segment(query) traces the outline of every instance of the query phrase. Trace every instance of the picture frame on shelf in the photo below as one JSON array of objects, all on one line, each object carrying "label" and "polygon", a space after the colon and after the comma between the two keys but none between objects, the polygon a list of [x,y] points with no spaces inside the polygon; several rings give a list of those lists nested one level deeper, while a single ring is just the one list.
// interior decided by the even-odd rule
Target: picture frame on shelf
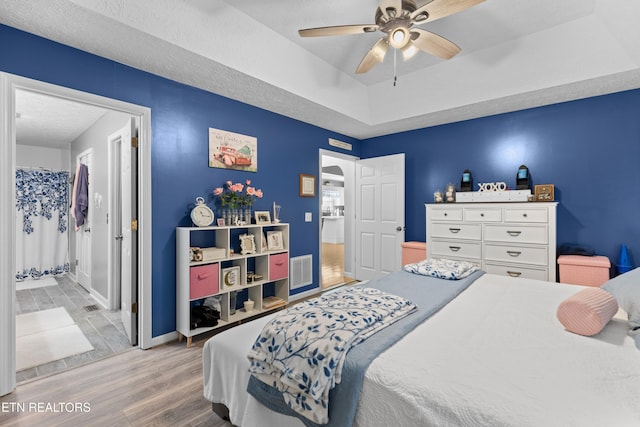
[{"label": "picture frame on shelf", "polygon": [[549,202],[554,201],[554,184],[545,184],[543,185],[534,185],[534,201],[545,202]]},{"label": "picture frame on shelf", "polygon": [[217,225],[220,226],[225,226],[225,219],[223,218],[218,218],[217,221]]},{"label": "picture frame on shelf", "polygon": [[238,288],[240,283],[240,266],[233,266],[231,267],[221,269],[222,275],[222,290],[233,289]]},{"label": "picture frame on shelf", "polygon": [[268,211],[255,211],[254,213],[255,221],[256,219],[256,224],[259,225],[269,224],[271,223],[271,219],[270,212]]},{"label": "picture frame on shelf", "polygon": [[276,250],[284,250],[284,245],[282,231],[267,231],[267,248],[269,251]]},{"label": "picture frame on shelf", "polygon": [[315,197],[316,193],[316,182],[315,184],[316,179],[315,175],[303,174],[299,174],[299,193],[300,197]]},{"label": "picture frame on shelf", "polygon": [[243,234],[239,236],[241,248],[241,254],[243,255],[256,253],[256,248],[254,236],[253,234]]}]

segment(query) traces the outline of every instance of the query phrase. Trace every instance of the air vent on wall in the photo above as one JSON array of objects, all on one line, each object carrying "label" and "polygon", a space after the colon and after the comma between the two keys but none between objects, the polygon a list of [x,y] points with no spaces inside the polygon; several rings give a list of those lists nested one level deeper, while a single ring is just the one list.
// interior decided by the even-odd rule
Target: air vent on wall
[{"label": "air vent on wall", "polygon": [[302,256],[294,257],[290,259],[290,291],[306,285],[312,284],[312,255],[306,255]]}]

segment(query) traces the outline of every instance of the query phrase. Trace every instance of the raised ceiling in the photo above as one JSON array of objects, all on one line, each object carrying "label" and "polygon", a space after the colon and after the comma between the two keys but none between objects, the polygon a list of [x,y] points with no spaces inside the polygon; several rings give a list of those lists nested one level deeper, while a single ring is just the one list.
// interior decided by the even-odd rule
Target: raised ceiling
[{"label": "raised ceiling", "polygon": [[380,37],[379,33],[323,38],[300,38],[296,31],[301,28],[374,22],[376,0],[283,0],[266,2],[262,0],[33,0],[5,0],[0,3],[0,22],[5,24],[184,83],[360,139],[640,87],[640,28],[635,21],[640,14],[640,3],[636,0],[488,0],[474,7],[422,27],[446,37],[461,46],[462,52],[448,62],[421,53],[409,62],[397,61],[398,86],[393,86],[393,53],[366,75],[354,75],[355,68],[370,47]]}]

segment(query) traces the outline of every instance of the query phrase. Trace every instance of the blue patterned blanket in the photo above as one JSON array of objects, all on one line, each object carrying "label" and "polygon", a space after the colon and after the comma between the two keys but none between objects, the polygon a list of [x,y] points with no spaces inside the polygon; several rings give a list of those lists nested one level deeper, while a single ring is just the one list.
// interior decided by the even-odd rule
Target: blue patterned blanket
[{"label": "blue patterned blanket", "polygon": [[267,323],[248,354],[251,374],[265,383],[274,386],[282,395],[289,407],[313,422],[323,424],[328,423],[329,391],[341,381],[341,375],[346,353],[354,346],[378,331],[401,319],[416,309],[415,305],[406,299],[371,288],[356,286],[329,293],[293,306]]},{"label": "blue patterned blanket", "polygon": [[[367,287],[373,288],[402,297],[415,303],[417,307],[415,313],[401,319],[372,335],[358,345],[351,348],[346,355],[341,376],[341,382],[329,391],[328,426],[352,426],[365,372],[369,365],[378,355],[444,306],[484,273],[478,270],[464,279],[453,281],[445,280],[399,271],[377,280],[367,283]],[[319,426],[292,409],[285,401],[283,396],[276,387],[258,380],[252,375],[246,390],[256,399],[273,410],[284,414],[298,417],[306,426]]]}]

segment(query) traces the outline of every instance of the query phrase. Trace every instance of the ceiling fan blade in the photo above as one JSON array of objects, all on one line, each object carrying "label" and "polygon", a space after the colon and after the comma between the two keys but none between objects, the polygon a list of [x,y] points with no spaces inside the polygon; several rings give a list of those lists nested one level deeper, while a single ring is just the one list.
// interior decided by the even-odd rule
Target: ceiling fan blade
[{"label": "ceiling fan blade", "polygon": [[[453,14],[457,13],[474,6],[484,1],[485,0],[434,0],[429,3],[415,10],[411,15],[411,19],[415,21],[417,24],[428,21],[430,22]],[[419,17],[424,15],[425,12],[428,13],[428,19],[420,19]]]},{"label": "ceiling fan blade", "polygon": [[388,43],[383,37],[372,47],[362,60],[356,70],[356,74],[360,74],[368,72],[372,68],[377,64],[382,62],[385,56],[388,49]]},{"label": "ceiling fan blade", "polygon": [[[402,0],[381,0],[379,4],[379,8],[383,16],[390,18],[394,16],[400,16],[402,9]],[[397,12],[393,16],[388,13],[388,9],[393,9]]]},{"label": "ceiling fan blade", "polygon": [[369,24],[367,25],[350,25],[334,26],[303,29],[298,31],[300,36],[305,37],[330,36],[360,34],[378,31],[378,25],[374,24]]},{"label": "ceiling fan blade", "polygon": [[[443,59],[450,59],[459,53],[461,50],[459,46],[445,38],[434,33],[417,28],[411,28],[412,39],[413,43],[420,49],[430,54]],[[413,36],[417,33],[417,37]]]}]

